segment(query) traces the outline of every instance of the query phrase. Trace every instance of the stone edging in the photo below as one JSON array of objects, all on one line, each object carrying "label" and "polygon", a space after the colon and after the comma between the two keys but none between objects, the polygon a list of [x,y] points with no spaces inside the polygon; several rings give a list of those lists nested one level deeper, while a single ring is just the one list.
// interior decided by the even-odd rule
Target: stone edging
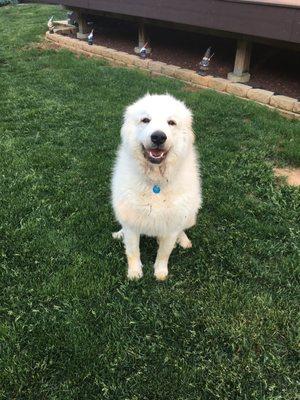
[{"label": "stone edging", "polygon": [[99,45],[94,45],[90,46],[87,42],[75,39],[55,33],[46,32],[46,38],[60,46],[67,48],[72,51],[89,56],[104,58],[113,64],[121,66],[136,67],[152,75],[158,75],[176,78],[196,87],[212,89],[222,93],[235,95],[246,100],[253,100],[272,109],[276,109],[279,113],[288,118],[293,119],[300,119],[300,102],[296,99],[280,95],[275,95],[273,92],[261,89],[255,89],[248,85],[237,83],[233,83],[226,79],[209,76],[203,77],[188,69],[184,69],[177,66],[158,61],[147,59],[143,60],[140,57]]}]

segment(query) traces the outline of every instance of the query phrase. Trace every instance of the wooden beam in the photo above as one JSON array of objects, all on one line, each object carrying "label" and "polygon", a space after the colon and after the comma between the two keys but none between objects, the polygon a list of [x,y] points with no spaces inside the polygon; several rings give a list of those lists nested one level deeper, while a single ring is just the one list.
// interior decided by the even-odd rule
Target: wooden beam
[{"label": "wooden beam", "polygon": [[138,30],[138,44],[139,48],[141,48],[145,45],[146,41],[146,34],[145,25],[142,21],[139,25]]},{"label": "wooden beam", "polygon": [[148,44],[146,50],[147,54],[149,54],[151,53],[151,49],[149,45],[149,38],[147,35],[145,24],[143,21],[141,21],[138,26],[138,46],[134,48],[135,53],[139,54],[141,49],[142,49],[147,42]]},{"label": "wooden beam", "polygon": [[228,74],[228,79],[234,82],[240,82],[244,83],[250,81],[250,75],[249,71],[250,63],[251,51],[252,43],[248,41],[244,40],[238,40],[234,68],[233,72]]},{"label": "wooden beam", "polygon": [[243,74],[245,72],[249,72],[250,61],[251,51],[251,42],[243,40],[239,40],[237,46],[234,69],[234,74],[239,75]]},{"label": "wooden beam", "polygon": [[88,37],[89,31],[89,27],[88,27],[85,15],[81,13],[78,13],[78,27],[77,38],[80,39],[85,39]]}]

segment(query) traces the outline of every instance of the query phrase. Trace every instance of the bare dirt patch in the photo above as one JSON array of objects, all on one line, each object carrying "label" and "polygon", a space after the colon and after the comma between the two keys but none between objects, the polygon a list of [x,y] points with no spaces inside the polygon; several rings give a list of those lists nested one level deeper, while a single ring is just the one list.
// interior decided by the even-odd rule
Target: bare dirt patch
[{"label": "bare dirt patch", "polygon": [[33,49],[44,50],[48,50],[50,49],[55,50],[59,50],[60,48],[60,46],[59,45],[46,39],[41,42],[35,43],[31,43],[24,46],[23,45],[23,50],[29,50]]},{"label": "bare dirt patch", "polygon": [[281,177],[286,178],[286,181],[289,185],[294,186],[300,186],[300,168],[293,168],[295,169],[289,168],[274,168],[273,170],[276,177]]},{"label": "bare dirt patch", "polygon": [[183,91],[188,92],[199,92],[201,89],[202,91],[202,89],[196,86],[190,85],[185,85],[183,89]]}]

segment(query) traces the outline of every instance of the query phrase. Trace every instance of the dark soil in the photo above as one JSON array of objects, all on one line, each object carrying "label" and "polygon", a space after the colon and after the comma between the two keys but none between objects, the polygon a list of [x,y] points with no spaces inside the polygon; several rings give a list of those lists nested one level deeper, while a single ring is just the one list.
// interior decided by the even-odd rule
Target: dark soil
[{"label": "dark soil", "polygon": [[[203,56],[207,47],[212,46],[214,54],[210,66],[209,75],[226,78],[228,72],[233,71],[236,43],[234,39],[223,38],[185,31],[164,28],[157,26],[148,26],[147,31],[150,38],[152,51],[150,58],[186,68],[197,70],[199,62]],[[253,43],[250,69],[251,77],[249,84],[255,87],[273,91],[277,94],[287,95],[299,99],[300,97],[300,52],[294,51]],[[134,53],[134,48],[137,44],[137,23],[102,17],[95,18],[91,16],[94,26],[95,43],[130,53]]]}]

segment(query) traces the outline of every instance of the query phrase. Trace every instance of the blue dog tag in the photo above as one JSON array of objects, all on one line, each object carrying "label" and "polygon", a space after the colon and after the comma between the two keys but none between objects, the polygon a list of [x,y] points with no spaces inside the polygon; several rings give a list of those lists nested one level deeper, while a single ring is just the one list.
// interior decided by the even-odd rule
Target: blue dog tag
[{"label": "blue dog tag", "polygon": [[154,185],[152,189],[155,194],[159,194],[161,189],[160,188],[158,185]]}]

